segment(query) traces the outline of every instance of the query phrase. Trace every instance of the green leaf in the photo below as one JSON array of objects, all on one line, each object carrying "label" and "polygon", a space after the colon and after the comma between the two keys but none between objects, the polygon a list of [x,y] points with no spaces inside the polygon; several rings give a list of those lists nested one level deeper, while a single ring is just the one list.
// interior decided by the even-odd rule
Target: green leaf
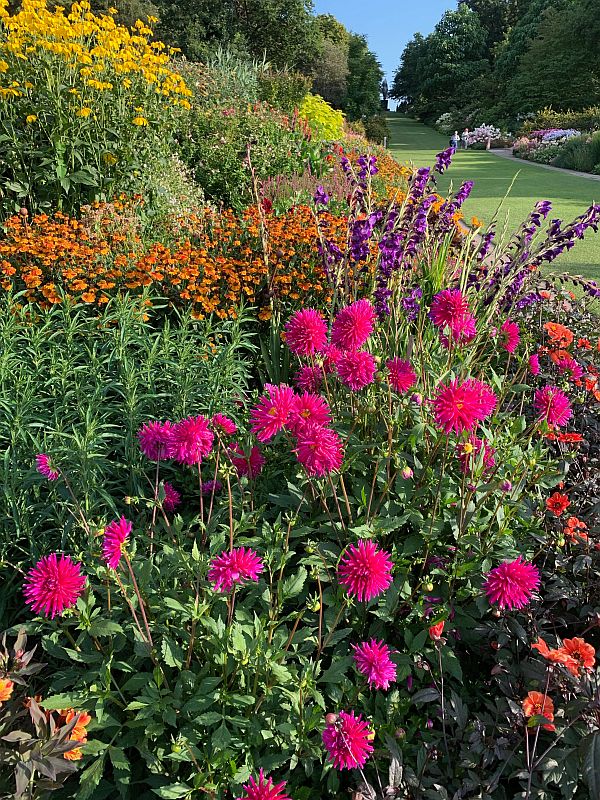
[{"label": "green leaf", "polygon": [[580,745],[580,751],[582,759],[582,775],[590,794],[590,798],[600,798],[600,732],[594,732],[583,739]]},{"label": "green leaf", "polygon": [[192,792],[192,788],[185,784],[179,783],[176,783],[154,789],[152,789],[152,792],[161,798],[168,800],[176,800],[177,798],[181,798]]},{"label": "green leaf", "polygon": [[182,647],[181,647],[174,641],[166,637],[162,640],[161,650],[163,659],[168,666],[180,669],[183,665],[185,654]]},{"label": "green leaf", "polygon": [[117,623],[113,621],[100,618],[97,618],[92,621],[88,630],[89,635],[96,637],[108,636],[123,633],[122,627]]},{"label": "green leaf", "polygon": [[212,738],[212,743],[213,747],[217,750],[224,750],[228,746],[231,741],[231,735],[227,727],[224,722],[223,722],[213,735]]},{"label": "green leaf", "polygon": [[285,579],[282,589],[282,596],[284,600],[297,596],[302,591],[307,575],[305,568],[300,568],[296,574]]},{"label": "green leaf", "polygon": [[44,709],[51,711],[55,710],[80,707],[84,700],[83,694],[74,692],[72,693],[67,693],[52,695],[45,699],[44,698],[43,705]]},{"label": "green leaf", "polygon": [[331,665],[323,674],[319,679],[319,682],[330,683],[337,683],[341,681],[343,677],[345,677],[347,671],[353,663],[352,657],[344,657],[334,661]]},{"label": "green leaf", "polygon": [[77,800],[87,800],[92,796],[102,777],[104,770],[104,755],[86,768],[80,775],[80,789],[77,795]]}]

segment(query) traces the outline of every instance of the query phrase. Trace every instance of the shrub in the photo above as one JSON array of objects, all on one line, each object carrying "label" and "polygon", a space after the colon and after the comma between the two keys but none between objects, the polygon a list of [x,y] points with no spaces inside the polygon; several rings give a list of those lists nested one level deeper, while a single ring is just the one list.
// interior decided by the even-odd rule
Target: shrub
[{"label": "shrub", "polygon": [[555,160],[555,165],[562,168],[575,170],[585,172],[591,172],[595,164],[594,151],[587,137],[582,136],[569,139],[562,147]]},{"label": "shrub", "polygon": [[268,70],[259,75],[259,95],[260,99],[287,113],[291,113],[300,107],[304,98],[309,91],[312,83],[311,79],[301,73],[284,70],[279,72]]},{"label": "shrub", "polygon": [[327,102],[317,95],[307,94],[300,107],[299,112],[300,117],[306,120],[313,133],[318,139],[329,140],[339,140],[343,139],[344,133],[344,116],[342,112],[333,109]]},{"label": "shrub", "polygon": [[81,204],[125,190],[136,191],[141,188],[143,166],[150,157],[167,156],[167,147],[177,115],[189,107],[190,91],[171,65],[170,57],[161,44],[150,40],[153,31],[140,21],[132,32],[116,24],[111,15],[91,15],[87,1],[74,5],[69,15],[59,5],[50,11],[44,0],[25,0],[20,10],[11,16],[6,10],[6,0],[0,0],[0,125],[2,148],[0,163],[0,217],[25,206],[34,211],[54,207],[69,212],[77,210]]},{"label": "shrub", "polygon": [[248,157],[248,147],[251,147],[251,159],[256,177],[260,180],[279,174],[287,175],[300,170],[308,157],[308,132],[304,123],[296,117],[289,117],[264,103],[225,107],[218,106],[206,108],[195,107],[186,118],[179,135],[181,156],[193,173],[196,181],[208,197],[227,206],[241,208],[253,201],[252,177]]},{"label": "shrub", "polygon": [[565,111],[567,112],[556,111],[551,108],[546,108],[526,120],[523,124],[523,130],[526,134],[535,129],[550,128],[575,128],[582,131],[592,131],[600,129],[600,107],[596,106],[587,108],[582,111]]},{"label": "shrub", "polygon": [[385,138],[390,136],[390,130],[384,115],[377,115],[364,120],[365,132],[367,139],[378,144],[382,144]]},{"label": "shrub", "polygon": [[455,115],[450,112],[445,112],[435,121],[434,127],[441,133],[448,136],[452,134],[457,127],[455,123]]}]

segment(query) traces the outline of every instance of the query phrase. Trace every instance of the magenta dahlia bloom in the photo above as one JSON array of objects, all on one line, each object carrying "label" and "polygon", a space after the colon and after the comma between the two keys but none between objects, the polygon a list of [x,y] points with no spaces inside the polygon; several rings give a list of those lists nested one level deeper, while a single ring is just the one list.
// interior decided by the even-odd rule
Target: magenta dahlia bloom
[{"label": "magenta dahlia bloom", "polygon": [[566,375],[569,380],[575,382],[579,381],[583,375],[583,368],[576,360],[571,357],[563,357],[557,363],[557,367],[560,374]]},{"label": "magenta dahlia bloom", "polygon": [[336,769],[353,769],[359,767],[363,767],[373,750],[372,744],[373,734],[367,722],[363,720],[361,715],[355,716],[353,711],[348,712],[340,711],[335,721],[326,726],[322,735],[322,741],[328,753],[328,758]]},{"label": "magenta dahlia bloom", "polygon": [[333,430],[313,422],[306,422],[296,427],[297,445],[295,449],[298,460],[303,466],[308,474],[319,477],[339,470],[342,464],[344,455],[343,444],[337,433]]},{"label": "magenta dahlia bloom", "polygon": [[443,345],[448,349],[451,345],[460,345],[467,344],[475,338],[476,334],[476,319],[472,314],[468,313],[463,317],[457,320],[452,328],[447,328],[447,333],[440,333],[440,338]]},{"label": "magenta dahlia bloom", "polygon": [[176,424],[172,431],[169,452],[170,457],[181,463],[192,466],[201,463],[202,459],[210,453],[213,447],[214,435],[210,427],[209,419],[202,415],[186,417]]},{"label": "magenta dahlia bloom", "polygon": [[331,421],[331,412],[329,406],[323,397],[316,394],[306,392],[295,398],[294,404],[291,412],[288,427],[292,432],[296,433],[299,427],[308,421],[322,426],[327,426]]},{"label": "magenta dahlia bloom", "polygon": [[529,369],[532,375],[537,376],[540,372],[540,366],[539,357],[536,353],[529,356]]},{"label": "magenta dahlia bloom", "polygon": [[50,481],[57,480],[60,474],[58,470],[53,467],[50,457],[46,454],[38,454],[36,457],[36,470]]},{"label": "magenta dahlia bloom", "polygon": [[327,374],[335,371],[340,358],[342,355],[342,350],[332,344],[327,344],[322,349],[320,355],[322,361],[323,369]]},{"label": "magenta dahlia bloom", "polygon": [[172,433],[174,427],[170,421],[161,422],[157,421],[150,421],[143,424],[137,434],[141,452],[150,460],[157,461],[169,457]]},{"label": "magenta dahlia bloom", "polygon": [[163,484],[165,495],[162,505],[164,510],[171,512],[181,503],[181,495],[170,483],[165,481]]},{"label": "magenta dahlia bloom", "polygon": [[342,350],[357,350],[363,346],[373,331],[376,314],[374,307],[368,299],[361,299],[340,310],[333,321],[331,333],[331,343]]},{"label": "magenta dahlia bloom", "polygon": [[283,791],[286,785],[285,781],[275,785],[271,778],[265,778],[263,770],[260,769],[257,782],[253,777],[250,777],[248,783],[243,786],[244,791],[244,795],[236,800],[292,800]]},{"label": "magenta dahlia bloom", "polygon": [[[465,474],[471,472],[482,462],[482,474],[489,472],[495,465],[495,454],[496,450],[485,441],[478,438],[475,434],[471,434],[467,441],[458,443],[457,452],[462,470]],[[483,448],[483,456],[481,460],[481,452]]]},{"label": "magenta dahlia bloom", "polygon": [[249,454],[245,453],[238,443],[234,443],[230,449],[230,458],[240,477],[247,476],[252,479],[259,475],[266,461],[260,450],[257,446],[253,446]]},{"label": "magenta dahlia bloom", "polygon": [[534,591],[540,586],[540,575],[538,569],[532,564],[525,561],[520,555],[516,560],[509,562],[504,562],[487,573],[484,589],[490,603],[497,605],[502,609],[507,608],[511,610],[522,608],[528,604]]},{"label": "magenta dahlia bloom", "polygon": [[392,682],[396,680],[396,665],[391,661],[389,647],[381,641],[373,639],[368,642],[364,642],[359,645],[352,645],[354,652],[354,658],[358,671],[367,678],[369,685],[375,688],[387,690]]},{"label": "magenta dahlia bloom", "polygon": [[253,549],[240,547],[229,551],[224,551],[218,556],[212,559],[207,579],[214,584],[214,591],[229,592],[237,585],[241,585],[250,580],[256,582],[264,567],[261,559]]},{"label": "magenta dahlia bloom", "polygon": [[52,618],[63,613],[67,609],[73,607],[82,593],[86,583],[86,576],[81,574],[81,564],[73,562],[68,555],[59,555],[54,553],[44,557],[27,573],[23,589],[26,602],[36,614],[42,613],[46,616]]},{"label": "magenta dahlia bloom", "polygon": [[491,388],[486,384],[474,379],[468,379],[461,384],[455,379],[447,385],[443,384],[439,385],[433,402],[437,426],[447,434],[453,431],[459,433],[465,430],[472,430],[480,422],[490,415],[496,406],[497,400]]},{"label": "magenta dahlia bloom", "polygon": [[398,393],[403,393],[409,390],[416,382],[416,374],[409,361],[395,357],[387,361],[386,365],[389,373],[388,381],[391,387]]},{"label": "magenta dahlia bloom", "polygon": [[132,523],[122,516],[118,519],[111,522],[105,527],[102,545],[102,556],[110,569],[116,570],[120,561],[126,541],[132,530]]},{"label": "magenta dahlia bloom", "polygon": [[508,352],[512,354],[516,351],[520,341],[520,330],[518,325],[508,319],[501,325],[501,346]]},{"label": "magenta dahlia bloom", "polygon": [[256,434],[259,441],[266,442],[287,426],[296,398],[293,389],[284,384],[278,385],[265,384],[268,396],[262,396],[255,407],[251,412],[250,418],[251,424],[251,431]]},{"label": "magenta dahlia bloom", "polygon": [[286,337],[286,342],[290,350],[298,356],[308,356],[320,351],[327,342],[327,324],[322,314],[311,308],[295,312],[285,325]]},{"label": "magenta dahlia bloom", "polygon": [[323,374],[320,367],[312,366],[303,366],[294,374],[294,381],[296,385],[301,391],[312,392],[318,392],[321,388],[323,381]]},{"label": "magenta dahlia bloom", "polygon": [[392,581],[391,572],[393,565],[389,553],[379,548],[374,541],[361,540],[355,545],[349,545],[338,567],[338,579],[340,583],[346,586],[348,594],[355,597],[360,601],[368,601],[384,592],[390,585]]},{"label": "magenta dahlia bloom", "polygon": [[342,383],[353,391],[358,391],[365,387],[373,382],[376,370],[376,362],[373,355],[365,351],[347,351],[342,354],[337,363],[337,369],[338,375]]},{"label": "magenta dahlia bloom", "polygon": [[231,435],[237,432],[237,426],[234,421],[225,415],[218,413],[211,418],[210,424],[215,433],[227,435]]},{"label": "magenta dahlia bloom", "polygon": [[429,315],[435,326],[441,329],[447,327],[452,331],[459,330],[465,318],[469,313],[469,307],[468,302],[459,289],[447,289],[440,292],[433,298],[430,310]]},{"label": "magenta dahlia bloom", "polygon": [[534,407],[537,412],[540,419],[546,421],[550,425],[561,427],[567,424],[572,415],[572,411],[569,399],[558,387],[549,385],[536,390],[533,403]]}]

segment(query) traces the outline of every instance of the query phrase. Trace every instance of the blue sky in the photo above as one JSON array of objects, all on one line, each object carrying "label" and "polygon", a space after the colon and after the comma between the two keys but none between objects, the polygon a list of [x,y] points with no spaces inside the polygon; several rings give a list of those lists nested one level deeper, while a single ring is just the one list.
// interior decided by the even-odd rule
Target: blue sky
[{"label": "blue sky", "polygon": [[352,32],[366,34],[371,49],[376,53],[382,65],[387,78],[390,83],[405,45],[417,31],[426,34],[430,33],[444,12],[457,6],[456,0],[314,0],[315,13],[331,13]]}]

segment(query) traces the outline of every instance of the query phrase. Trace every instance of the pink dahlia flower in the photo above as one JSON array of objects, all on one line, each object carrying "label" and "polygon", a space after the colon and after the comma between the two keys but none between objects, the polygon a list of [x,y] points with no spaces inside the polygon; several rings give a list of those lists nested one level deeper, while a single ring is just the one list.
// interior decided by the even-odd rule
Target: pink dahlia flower
[{"label": "pink dahlia flower", "polygon": [[392,581],[391,572],[393,565],[389,553],[379,548],[376,543],[372,541],[361,540],[355,545],[349,545],[338,567],[338,578],[340,583],[346,586],[348,594],[355,597],[360,601],[368,601],[384,592],[390,585]]},{"label": "pink dahlia flower", "polygon": [[324,730],[322,736],[323,743],[328,753],[328,757],[336,769],[353,769],[359,767],[363,767],[373,750],[372,744],[373,734],[367,722],[363,720],[361,715],[355,716],[353,711],[348,712],[340,711],[335,721],[327,725]]},{"label": "pink dahlia flower", "polygon": [[46,454],[38,454],[36,457],[36,470],[50,481],[56,481],[61,473],[53,467],[50,457]]},{"label": "pink dahlia flower", "polygon": [[373,382],[376,370],[376,363],[373,355],[365,351],[349,351],[343,353],[339,359],[337,365],[337,372],[342,383],[353,391],[358,391],[365,387]]},{"label": "pink dahlia flower", "polygon": [[534,407],[537,412],[540,419],[547,421],[549,425],[561,427],[567,424],[572,415],[572,411],[569,399],[558,387],[549,385],[536,390],[533,403]]},{"label": "pink dahlia flower", "polygon": [[323,365],[323,370],[327,373],[334,372],[342,355],[342,350],[331,344],[327,344],[322,349],[320,354]]},{"label": "pink dahlia flower", "polygon": [[583,369],[577,361],[571,357],[565,357],[560,359],[557,363],[559,373],[566,375],[569,380],[575,382],[579,381],[583,375]]},{"label": "pink dahlia flower", "polygon": [[340,310],[333,321],[331,333],[331,343],[343,350],[357,350],[363,346],[373,331],[376,314],[374,307],[368,299],[361,299]]},{"label": "pink dahlia flower", "polygon": [[214,436],[209,424],[209,420],[203,415],[184,418],[173,427],[169,455],[177,461],[190,466],[198,464],[212,451]]},{"label": "pink dahlia flower", "polygon": [[256,434],[259,441],[266,442],[287,426],[291,411],[293,410],[296,397],[293,390],[285,384],[277,385],[266,384],[267,396],[262,396],[255,407],[251,412],[250,418],[251,424],[251,431]]},{"label": "pink dahlia flower", "polygon": [[459,330],[464,323],[464,318],[469,315],[469,307],[468,302],[459,289],[448,289],[440,292],[433,298],[430,310],[429,315],[435,326],[441,329],[447,327],[452,331]]},{"label": "pink dahlia flower", "polygon": [[229,451],[232,464],[236,469],[239,476],[242,477],[247,476],[252,479],[259,475],[263,468],[266,461],[260,450],[257,446],[253,446],[247,455],[238,443],[234,443]]},{"label": "pink dahlia flower", "polygon": [[218,413],[211,418],[210,424],[212,429],[218,434],[231,435],[237,432],[237,426],[234,421],[225,415]]},{"label": "pink dahlia flower", "polygon": [[122,516],[119,520],[112,521],[105,528],[102,545],[102,555],[107,564],[110,569],[116,570],[123,552],[125,543],[132,530],[132,523]]},{"label": "pink dahlia flower", "polygon": [[169,452],[171,444],[171,438],[174,426],[168,421],[163,422],[155,421],[151,421],[143,424],[137,434],[141,452],[150,460],[157,461],[169,457]]},{"label": "pink dahlia flower", "polygon": [[[469,473],[479,466],[482,460],[483,474],[489,472],[495,465],[495,454],[496,450],[485,441],[481,440],[476,435],[471,434],[466,442],[460,442],[457,447],[457,452],[463,473]],[[483,447],[483,456],[481,459],[481,453]]]},{"label": "pink dahlia flower", "polygon": [[532,563],[525,562],[520,555],[516,560],[509,562],[504,562],[487,573],[484,589],[490,603],[498,605],[502,609],[507,608],[511,610],[522,608],[528,604],[534,591],[540,586],[540,575],[538,570]]},{"label": "pink dahlia flower", "polygon": [[389,373],[389,384],[397,393],[403,393],[409,390],[416,382],[416,374],[409,361],[395,357],[387,361],[386,365]]},{"label": "pink dahlia flower", "polygon": [[354,658],[358,671],[367,678],[369,685],[378,689],[388,690],[391,682],[396,681],[396,665],[391,661],[388,646],[381,641],[373,639],[368,642],[364,642],[359,645],[353,645],[354,653]]},{"label": "pink dahlia flower", "polygon": [[501,325],[501,345],[505,350],[511,354],[515,352],[520,342],[520,330],[518,325],[508,319]]},{"label": "pink dahlia flower", "polygon": [[337,433],[333,430],[313,422],[305,422],[296,428],[297,444],[295,450],[298,460],[303,466],[309,475],[322,476],[339,470],[342,464],[344,455],[343,444]]},{"label": "pink dahlia flower", "polygon": [[232,590],[235,585],[241,585],[248,580],[257,581],[260,573],[265,569],[261,559],[253,549],[240,547],[229,551],[224,551],[218,556],[212,559],[208,575],[208,580],[213,583],[215,591],[228,592]]},{"label": "pink dahlia flower", "polygon": [[163,484],[163,488],[165,493],[165,497],[162,504],[164,510],[170,512],[174,511],[176,507],[180,505],[181,501],[181,495],[170,483],[165,481]]},{"label": "pink dahlia flower", "polygon": [[331,421],[331,414],[329,406],[323,397],[316,394],[306,392],[295,398],[295,399],[288,426],[292,432],[296,433],[299,427],[305,423],[310,422],[323,426],[328,425]]},{"label": "pink dahlia flower", "polygon": [[52,618],[63,613],[67,609],[75,605],[85,586],[86,578],[81,572],[81,564],[73,562],[69,555],[59,555],[54,553],[42,558],[26,575],[24,586],[24,593],[27,603],[37,615],[42,613],[46,616]]},{"label": "pink dahlia flower", "polygon": [[440,338],[443,345],[448,349],[453,345],[460,345],[467,344],[475,338],[476,334],[476,320],[474,316],[470,314],[466,314],[463,318],[457,320],[453,327],[447,329],[448,333],[440,333]]},{"label": "pink dahlia flower", "polygon": [[283,791],[286,785],[285,781],[275,785],[271,778],[265,778],[262,768],[259,772],[258,781],[251,777],[246,785],[243,786],[244,791],[244,795],[236,800],[291,800]]},{"label": "pink dahlia flower", "polygon": [[476,425],[490,415],[496,406],[497,400],[491,388],[485,383],[472,379],[468,379],[461,384],[456,380],[451,381],[448,385],[442,384],[438,387],[436,396],[433,402],[437,426],[447,434],[453,431],[459,433],[465,430],[472,430]]},{"label": "pink dahlia flower", "polygon": [[312,392],[318,392],[321,388],[323,381],[323,374],[320,367],[310,366],[303,366],[294,374],[294,381],[296,385],[301,391]]},{"label": "pink dahlia flower", "polygon": [[540,366],[539,357],[536,353],[529,356],[529,369],[532,375],[537,376],[540,372]]},{"label": "pink dahlia flower", "polygon": [[313,309],[304,309],[294,313],[285,326],[286,336],[286,342],[290,350],[298,356],[309,356],[321,350],[327,344],[327,325],[323,315]]}]

